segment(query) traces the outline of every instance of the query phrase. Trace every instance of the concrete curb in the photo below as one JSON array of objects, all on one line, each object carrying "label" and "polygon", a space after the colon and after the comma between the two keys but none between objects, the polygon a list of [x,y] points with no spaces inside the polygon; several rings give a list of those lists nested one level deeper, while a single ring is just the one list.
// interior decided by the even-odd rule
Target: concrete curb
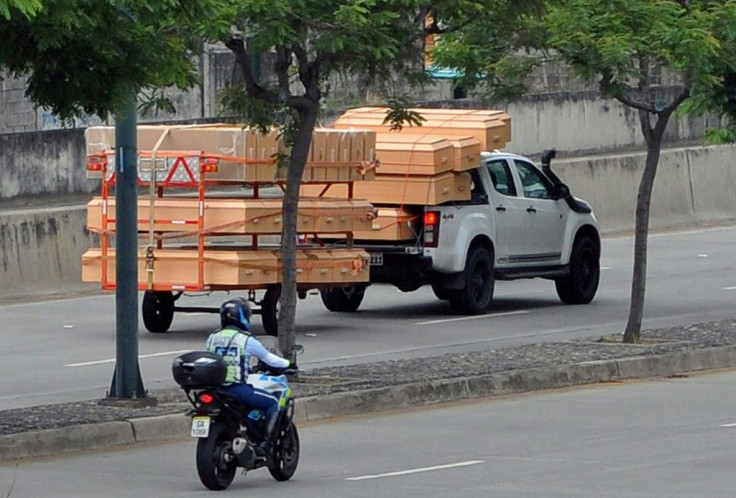
[{"label": "concrete curb", "polygon": [[[468,399],[638,378],[666,377],[677,374],[725,368],[736,366],[736,345],[658,355],[590,362],[492,374],[482,376],[433,381],[334,394],[296,400],[295,422],[316,421],[334,417],[391,410]],[[83,450],[97,449],[126,444],[183,439],[189,435],[189,419],[183,414],[179,414],[133,419],[125,421],[82,425],[18,434],[0,436],[0,462]]]}]

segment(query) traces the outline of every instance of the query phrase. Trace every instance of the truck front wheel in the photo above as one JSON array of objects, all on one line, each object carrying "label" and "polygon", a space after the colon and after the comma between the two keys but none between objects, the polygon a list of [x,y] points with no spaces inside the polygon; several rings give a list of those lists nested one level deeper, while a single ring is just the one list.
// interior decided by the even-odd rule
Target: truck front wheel
[{"label": "truck front wheel", "polygon": [[365,286],[354,286],[342,288],[342,287],[322,289],[320,291],[321,298],[323,303],[328,310],[334,312],[355,312],[361,304],[365,294]]},{"label": "truck front wheel", "polygon": [[574,244],[570,259],[570,271],[568,276],[555,280],[557,293],[562,302],[566,304],[586,304],[592,301],[597,291],[600,275],[600,267],[598,246],[592,238],[584,236],[577,240]]},{"label": "truck front wheel", "polygon": [[493,259],[489,251],[481,247],[474,247],[469,251],[465,267],[465,287],[459,290],[451,291],[450,304],[455,311],[462,314],[473,315],[483,314],[489,310],[492,302],[494,287]]}]

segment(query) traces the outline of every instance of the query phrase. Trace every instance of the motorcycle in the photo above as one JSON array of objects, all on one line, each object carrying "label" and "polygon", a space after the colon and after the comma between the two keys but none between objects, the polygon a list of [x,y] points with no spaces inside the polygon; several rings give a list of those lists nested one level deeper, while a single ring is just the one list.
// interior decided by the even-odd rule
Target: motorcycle
[{"label": "motorcycle", "polygon": [[294,402],[285,373],[259,362],[248,376],[248,383],[269,392],[279,400],[278,420],[271,445],[263,445],[267,434],[265,413],[257,409],[249,409],[239,400],[221,388],[226,376],[227,367],[220,356],[206,351],[195,351],[178,357],[173,361],[172,372],[175,380],[184,391],[193,407],[186,413],[192,417],[191,436],[197,438],[196,464],[199,477],[204,486],[212,490],[224,490],[231,484],[238,468],[242,468],[244,472],[266,467],[273,478],[279,481],[289,480],[295,472],[298,464],[300,451],[298,431],[293,422]]}]

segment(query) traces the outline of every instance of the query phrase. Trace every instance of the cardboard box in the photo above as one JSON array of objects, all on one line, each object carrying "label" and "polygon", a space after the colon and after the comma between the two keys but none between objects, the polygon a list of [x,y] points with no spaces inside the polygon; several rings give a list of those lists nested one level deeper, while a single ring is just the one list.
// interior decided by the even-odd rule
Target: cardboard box
[{"label": "cardboard box", "polygon": [[[204,200],[203,211],[203,229],[207,235],[252,234],[281,234],[283,220],[281,199],[230,199],[212,198]],[[319,198],[313,199],[300,199],[297,221],[297,231],[304,233],[312,233],[317,230],[325,232],[350,232],[369,228],[373,214],[373,206],[366,201],[342,199],[327,200]],[[199,200],[195,198],[166,197],[154,199],[154,229],[159,232],[191,232],[195,235],[199,230]],[[87,229],[95,231],[102,231],[103,199],[95,196],[87,205]],[[149,198],[142,196],[138,201],[138,232],[149,232]],[[108,200],[107,212],[108,220],[107,230],[114,230],[115,212],[116,203],[114,198]]]},{"label": "cardboard box", "polygon": [[[280,250],[240,250],[206,249],[203,258],[202,275],[199,274],[199,257],[196,249],[158,249],[154,252],[153,283],[158,288],[207,288],[216,286],[229,287],[260,287],[281,282]],[[304,284],[312,284],[364,282],[369,281],[368,254],[361,249],[343,249],[335,250],[318,248],[314,249],[297,249],[297,282]],[[82,255],[82,280],[86,282],[101,282],[103,262],[101,248],[91,248]],[[140,289],[147,288],[149,275],[146,269],[145,250],[140,247],[138,257],[138,280]],[[107,259],[107,285],[115,286],[115,249],[109,249]]]},{"label": "cardboard box", "polygon": [[[373,181],[356,182],[353,186],[354,190],[353,197],[357,199],[364,199],[374,204],[413,205],[435,205],[453,201],[466,201],[471,199],[471,178],[468,172],[454,172],[451,171],[434,176],[377,175]],[[324,192],[325,197],[347,198],[348,194],[347,186],[343,184],[332,184]],[[323,187],[316,185],[301,185],[301,195],[308,196],[316,196],[323,192]]]}]

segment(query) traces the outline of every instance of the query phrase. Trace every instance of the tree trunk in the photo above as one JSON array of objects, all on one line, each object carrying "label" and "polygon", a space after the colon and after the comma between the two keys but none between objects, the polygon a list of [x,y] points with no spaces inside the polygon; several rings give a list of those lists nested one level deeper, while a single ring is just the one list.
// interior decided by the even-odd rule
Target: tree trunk
[{"label": "tree trunk", "polygon": [[294,359],[293,348],[295,344],[295,323],[297,296],[296,254],[298,206],[300,185],[317,119],[318,110],[317,105],[299,110],[298,126],[296,139],[291,150],[288,166],[286,186],[282,209],[283,215],[282,238],[281,247],[282,267],[280,303],[280,308],[278,320],[278,337],[279,349],[285,357]]},{"label": "tree trunk", "polygon": [[[656,126],[644,133],[647,145],[647,151],[644,170],[640,182],[637,199],[635,224],[634,259],[630,308],[628,320],[624,333],[623,342],[628,343],[639,343],[642,323],[645,299],[647,256],[647,250],[650,210],[652,191],[661,151],[661,142],[668,116],[659,114],[659,120]],[[646,111],[640,111],[642,129],[649,126],[649,116],[641,116],[641,112],[647,115]]]}]

